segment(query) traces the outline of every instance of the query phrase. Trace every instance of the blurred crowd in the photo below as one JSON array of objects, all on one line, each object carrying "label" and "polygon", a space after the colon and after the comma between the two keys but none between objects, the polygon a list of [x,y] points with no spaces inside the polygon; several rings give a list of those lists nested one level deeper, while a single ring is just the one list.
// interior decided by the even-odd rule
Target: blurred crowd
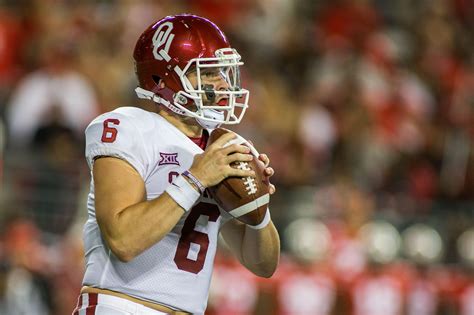
[{"label": "blurred crowd", "polygon": [[242,124],[231,128],[252,141],[258,150],[268,154],[277,173],[272,179],[278,189],[272,200],[272,216],[282,236],[284,256],[278,271],[272,280],[260,280],[243,271],[225,254],[225,245],[217,259],[209,306],[209,314],[322,314],[385,315],[474,314],[474,3],[469,0],[330,0],[162,0],[158,1],[108,0],[86,1],[50,0],[0,0],[0,266],[0,314],[68,315],[75,305],[83,270],[81,231],[86,215],[85,199],[90,178],[83,154],[84,128],[94,116],[121,106],[152,107],[134,97],[135,80],[131,55],[138,35],[156,19],[175,13],[192,13],[209,18],[222,28],[244,59],[243,85],[251,91],[250,107]]}]

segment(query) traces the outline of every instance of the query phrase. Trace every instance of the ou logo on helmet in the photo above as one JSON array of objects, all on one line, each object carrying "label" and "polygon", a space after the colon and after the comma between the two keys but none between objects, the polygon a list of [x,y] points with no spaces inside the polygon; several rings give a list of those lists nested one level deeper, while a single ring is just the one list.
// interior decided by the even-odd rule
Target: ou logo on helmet
[{"label": "ou logo on helmet", "polygon": [[171,43],[174,37],[174,34],[170,34],[173,28],[173,24],[170,22],[165,22],[159,26],[154,35],[152,39],[153,45],[153,54],[156,60],[165,60],[167,63],[171,58],[168,53]]}]

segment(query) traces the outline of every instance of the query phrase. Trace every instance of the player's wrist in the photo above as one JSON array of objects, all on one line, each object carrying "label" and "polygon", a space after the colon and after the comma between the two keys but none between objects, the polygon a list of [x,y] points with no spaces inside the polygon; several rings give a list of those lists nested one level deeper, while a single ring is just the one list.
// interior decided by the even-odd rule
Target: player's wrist
[{"label": "player's wrist", "polygon": [[202,195],[205,191],[206,188],[202,182],[195,176],[189,171],[191,170],[186,170],[181,174],[197,191]]},{"label": "player's wrist", "polygon": [[264,218],[259,224],[255,225],[246,225],[251,229],[255,230],[259,230],[263,229],[269,225],[271,221],[271,217],[269,209],[267,208]]},{"label": "player's wrist", "polygon": [[201,196],[201,193],[197,190],[193,186],[183,175],[180,175],[174,179],[168,186],[165,190],[172,199],[186,212],[190,210]]}]

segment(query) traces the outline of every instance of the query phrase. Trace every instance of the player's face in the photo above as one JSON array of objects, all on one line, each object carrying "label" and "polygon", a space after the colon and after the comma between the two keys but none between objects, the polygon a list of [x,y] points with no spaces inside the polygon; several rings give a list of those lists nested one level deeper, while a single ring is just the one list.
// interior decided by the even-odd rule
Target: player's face
[{"label": "player's face", "polygon": [[229,91],[229,86],[227,78],[228,74],[227,68],[223,67],[218,68],[214,67],[212,68],[205,68],[200,70],[200,78],[198,78],[198,74],[196,70],[193,70],[188,73],[187,76],[190,82],[195,89],[204,91],[204,93],[201,97],[204,105],[221,105],[223,106],[228,104],[228,96],[224,94],[215,93],[215,91]]}]

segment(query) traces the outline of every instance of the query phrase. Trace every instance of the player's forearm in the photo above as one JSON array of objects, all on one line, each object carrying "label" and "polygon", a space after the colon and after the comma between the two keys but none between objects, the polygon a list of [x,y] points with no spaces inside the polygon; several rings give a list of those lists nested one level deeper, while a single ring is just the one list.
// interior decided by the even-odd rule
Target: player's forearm
[{"label": "player's forearm", "polygon": [[277,230],[271,221],[265,228],[258,230],[253,229],[247,226],[245,228],[242,244],[242,259],[245,266],[256,275],[263,277],[268,277],[272,276],[276,269],[278,264],[280,253],[280,242]]},{"label": "player's forearm", "polygon": [[114,254],[122,261],[129,261],[162,239],[176,224],[184,213],[182,208],[172,199],[166,193],[157,198],[149,201],[144,201],[128,207],[119,212],[114,218],[114,222],[108,225],[105,231],[104,235],[109,246]]}]

